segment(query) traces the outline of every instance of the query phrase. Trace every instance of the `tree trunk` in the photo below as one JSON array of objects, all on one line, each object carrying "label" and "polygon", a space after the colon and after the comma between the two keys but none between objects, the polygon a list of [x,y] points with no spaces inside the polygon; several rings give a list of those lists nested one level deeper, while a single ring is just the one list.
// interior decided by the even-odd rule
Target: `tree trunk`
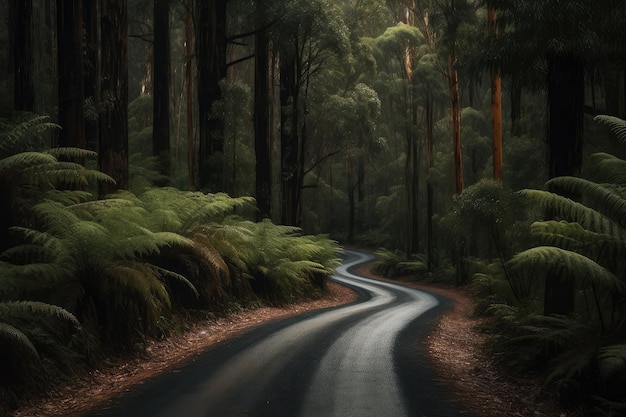
[{"label": "tree trunk", "polygon": [[256,181],[255,192],[260,219],[271,217],[271,150],[270,140],[271,118],[271,95],[269,45],[266,32],[262,30],[255,35],[255,71],[254,94],[254,121],[256,168]]},{"label": "tree trunk", "polygon": [[[152,136],[153,156],[158,157],[158,166],[160,174],[166,177],[170,176],[170,114],[169,107],[171,72],[170,67],[169,22],[169,0],[154,0],[154,10],[153,75],[153,129]],[[164,180],[160,185],[167,185],[168,180]]]},{"label": "tree trunk", "polygon": [[[572,56],[553,54],[547,55],[548,71],[547,81],[549,106],[549,168],[550,178],[562,176],[575,176],[580,174],[582,162],[582,137],[584,110],[584,65],[582,61]],[[552,314],[567,315],[574,311],[574,284],[572,280],[566,280],[555,274],[547,274],[544,298],[544,315]]]},{"label": "tree trunk", "polygon": [[57,3],[57,37],[58,67],[58,89],[59,123],[61,127],[59,134],[58,145],[62,147],[74,147],[85,148],[84,88],[83,79],[83,19],[82,0],[67,0]]},{"label": "tree trunk", "polygon": [[196,40],[197,52],[198,80],[199,132],[199,186],[213,192],[224,191],[223,162],[224,139],[223,134],[223,122],[221,118],[213,113],[213,106],[221,97],[220,81],[226,77],[227,66],[226,57],[227,42],[226,31],[226,0],[197,0],[197,8],[199,15]]},{"label": "tree trunk", "polygon": [[[498,181],[502,180],[502,114],[501,91],[501,84],[500,69],[495,63],[491,70],[491,99],[492,121],[492,143],[493,165],[493,176],[494,180]],[[493,7],[489,7],[488,14],[488,23],[490,36],[496,39],[498,36],[498,28],[496,18],[496,11]]]},{"label": "tree trunk", "polygon": [[99,88],[99,52],[98,21],[98,2],[91,0],[83,0],[83,13],[85,44],[84,71],[84,95],[86,100],[90,102],[90,106],[85,110],[85,144],[86,148],[94,151],[98,149],[99,128],[98,124],[97,109],[100,103]]},{"label": "tree trunk", "polygon": [[434,192],[431,175],[431,171],[433,167],[434,157],[433,139],[434,135],[434,113],[431,93],[429,94],[426,101],[425,111],[426,121],[426,154],[427,176],[426,180],[427,184],[427,256],[428,270],[432,272],[435,266],[434,257],[434,232],[433,228],[434,220],[434,213],[433,209],[434,203]]},{"label": "tree trunk", "polygon": [[281,163],[283,204],[282,211],[282,224],[295,226],[299,224],[298,213],[299,190],[298,186],[299,182],[298,175],[299,171],[298,164],[299,147],[298,126],[298,89],[296,81],[296,71],[295,58],[284,55],[280,59],[280,92],[281,114]]},{"label": "tree trunk", "polygon": [[15,81],[14,90],[14,106],[16,111],[34,111],[35,97],[33,73],[34,67],[34,55],[33,24],[32,20],[33,16],[33,9],[32,0],[15,0],[12,2],[14,18],[11,23],[14,30],[13,34],[14,46],[13,52],[14,64],[14,77]]},{"label": "tree trunk", "polygon": [[109,175],[115,180],[116,184],[100,183],[100,195],[104,196],[118,189],[129,189],[128,164],[128,53],[127,0],[101,0],[101,41],[102,61],[101,92],[103,99],[102,113],[100,119],[100,138],[99,161],[100,170]]},{"label": "tree trunk", "polygon": [[194,117],[193,94],[194,96],[193,81],[194,76],[193,71],[193,17],[191,7],[186,9],[185,28],[185,74],[187,90],[186,92],[187,100],[186,106],[187,118],[187,133],[188,171],[189,185],[191,190],[195,190],[195,156]]},{"label": "tree trunk", "polygon": [[457,194],[461,193],[464,187],[463,176],[463,170],[462,151],[460,117],[459,84],[458,78],[457,61],[456,46],[452,46],[449,56],[449,67],[448,82],[450,101],[450,107],[452,124],[455,176],[455,190]]}]

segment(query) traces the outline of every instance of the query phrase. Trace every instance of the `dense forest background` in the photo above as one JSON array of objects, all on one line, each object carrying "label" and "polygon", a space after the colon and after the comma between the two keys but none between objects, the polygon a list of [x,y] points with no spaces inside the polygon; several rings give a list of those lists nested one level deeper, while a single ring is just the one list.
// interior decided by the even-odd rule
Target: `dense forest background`
[{"label": "dense forest background", "polygon": [[281,303],[320,293],[339,256],[337,241],[379,248],[379,269],[386,274],[414,273],[426,279],[469,285],[479,301],[476,312],[490,316],[491,348],[508,368],[544,376],[547,385],[570,409],[601,415],[626,414],[626,202],[624,148],[626,137],[626,7],[622,0],[345,0],[66,0],[12,0],[0,3],[0,192],[0,350],[0,402],[7,409],[16,405],[23,394],[88,368],[105,354],[141,350],[145,337],[167,337],[184,311],[221,310],[258,303]]}]

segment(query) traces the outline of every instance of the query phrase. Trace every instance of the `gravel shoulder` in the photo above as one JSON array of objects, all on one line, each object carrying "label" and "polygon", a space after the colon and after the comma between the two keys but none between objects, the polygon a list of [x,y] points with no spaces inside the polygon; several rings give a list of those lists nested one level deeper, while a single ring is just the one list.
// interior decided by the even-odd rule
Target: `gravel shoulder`
[{"label": "gravel shoulder", "polygon": [[[342,305],[356,300],[357,296],[352,290],[333,282],[328,282],[328,293],[324,298],[295,304],[280,308],[266,307],[241,312],[216,319],[197,321],[189,325],[186,331],[159,342],[150,342],[145,355],[139,358],[122,358],[109,360],[93,371],[69,385],[58,388],[43,398],[34,399],[15,413],[14,417],[79,417],[94,409],[105,406],[111,399],[130,390],[135,385],[177,366],[222,341],[239,334],[243,331],[264,322],[289,317],[309,311]],[[489,417],[508,416],[512,417],[565,416],[552,400],[543,395],[538,381],[517,378],[507,375],[498,369],[493,360],[482,348],[484,337],[478,328],[483,321],[472,316],[472,301],[470,297],[456,289],[403,281],[404,285],[438,294],[452,300],[452,307],[442,315],[436,328],[427,340],[427,348],[440,378],[451,386],[467,410],[478,416]],[[371,271],[371,263],[357,267],[358,273],[369,278],[382,279]]]}]

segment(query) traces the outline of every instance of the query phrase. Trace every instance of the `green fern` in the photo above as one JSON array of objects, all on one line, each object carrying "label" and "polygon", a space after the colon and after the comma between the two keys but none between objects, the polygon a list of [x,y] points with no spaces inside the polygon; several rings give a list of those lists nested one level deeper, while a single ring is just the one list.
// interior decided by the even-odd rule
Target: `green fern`
[{"label": "green fern", "polygon": [[608,127],[610,131],[614,134],[617,139],[622,142],[626,142],[626,121],[617,117],[606,115],[598,115],[594,117],[594,121],[601,125]]},{"label": "green fern", "polygon": [[538,279],[544,278],[546,274],[553,273],[568,279],[576,280],[582,288],[589,288],[594,285],[614,291],[624,292],[625,287],[624,283],[611,272],[587,257],[578,253],[551,246],[541,246],[526,250],[514,256],[508,264],[513,272],[534,277]]}]

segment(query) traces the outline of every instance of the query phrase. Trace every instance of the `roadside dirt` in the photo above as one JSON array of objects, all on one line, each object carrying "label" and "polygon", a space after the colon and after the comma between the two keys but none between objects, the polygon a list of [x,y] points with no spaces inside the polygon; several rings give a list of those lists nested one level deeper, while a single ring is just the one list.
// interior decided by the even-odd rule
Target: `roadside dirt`
[{"label": "roadside dirt", "polygon": [[[356,294],[347,288],[332,282],[328,285],[329,293],[324,298],[292,305],[282,308],[262,308],[246,311],[215,320],[199,321],[189,325],[187,331],[161,342],[151,342],[142,358],[110,360],[94,371],[71,384],[57,389],[44,398],[37,399],[15,412],[14,417],[80,417],[92,410],[106,405],[107,401],[130,390],[133,386],[176,366],[216,344],[262,322],[283,318],[314,310],[345,304],[355,300]],[[462,403],[476,416],[487,417],[515,417],[566,416],[557,406],[543,395],[537,382],[513,378],[499,371],[492,360],[482,349],[484,337],[477,328],[482,322],[472,316],[472,301],[468,296],[454,289],[402,281],[405,285],[439,294],[453,301],[453,306],[442,317],[436,329],[428,338],[428,348],[439,375],[453,387]],[[371,272],[371,264],[364,264],[358,270],[361,275],[381,279]]]}]

